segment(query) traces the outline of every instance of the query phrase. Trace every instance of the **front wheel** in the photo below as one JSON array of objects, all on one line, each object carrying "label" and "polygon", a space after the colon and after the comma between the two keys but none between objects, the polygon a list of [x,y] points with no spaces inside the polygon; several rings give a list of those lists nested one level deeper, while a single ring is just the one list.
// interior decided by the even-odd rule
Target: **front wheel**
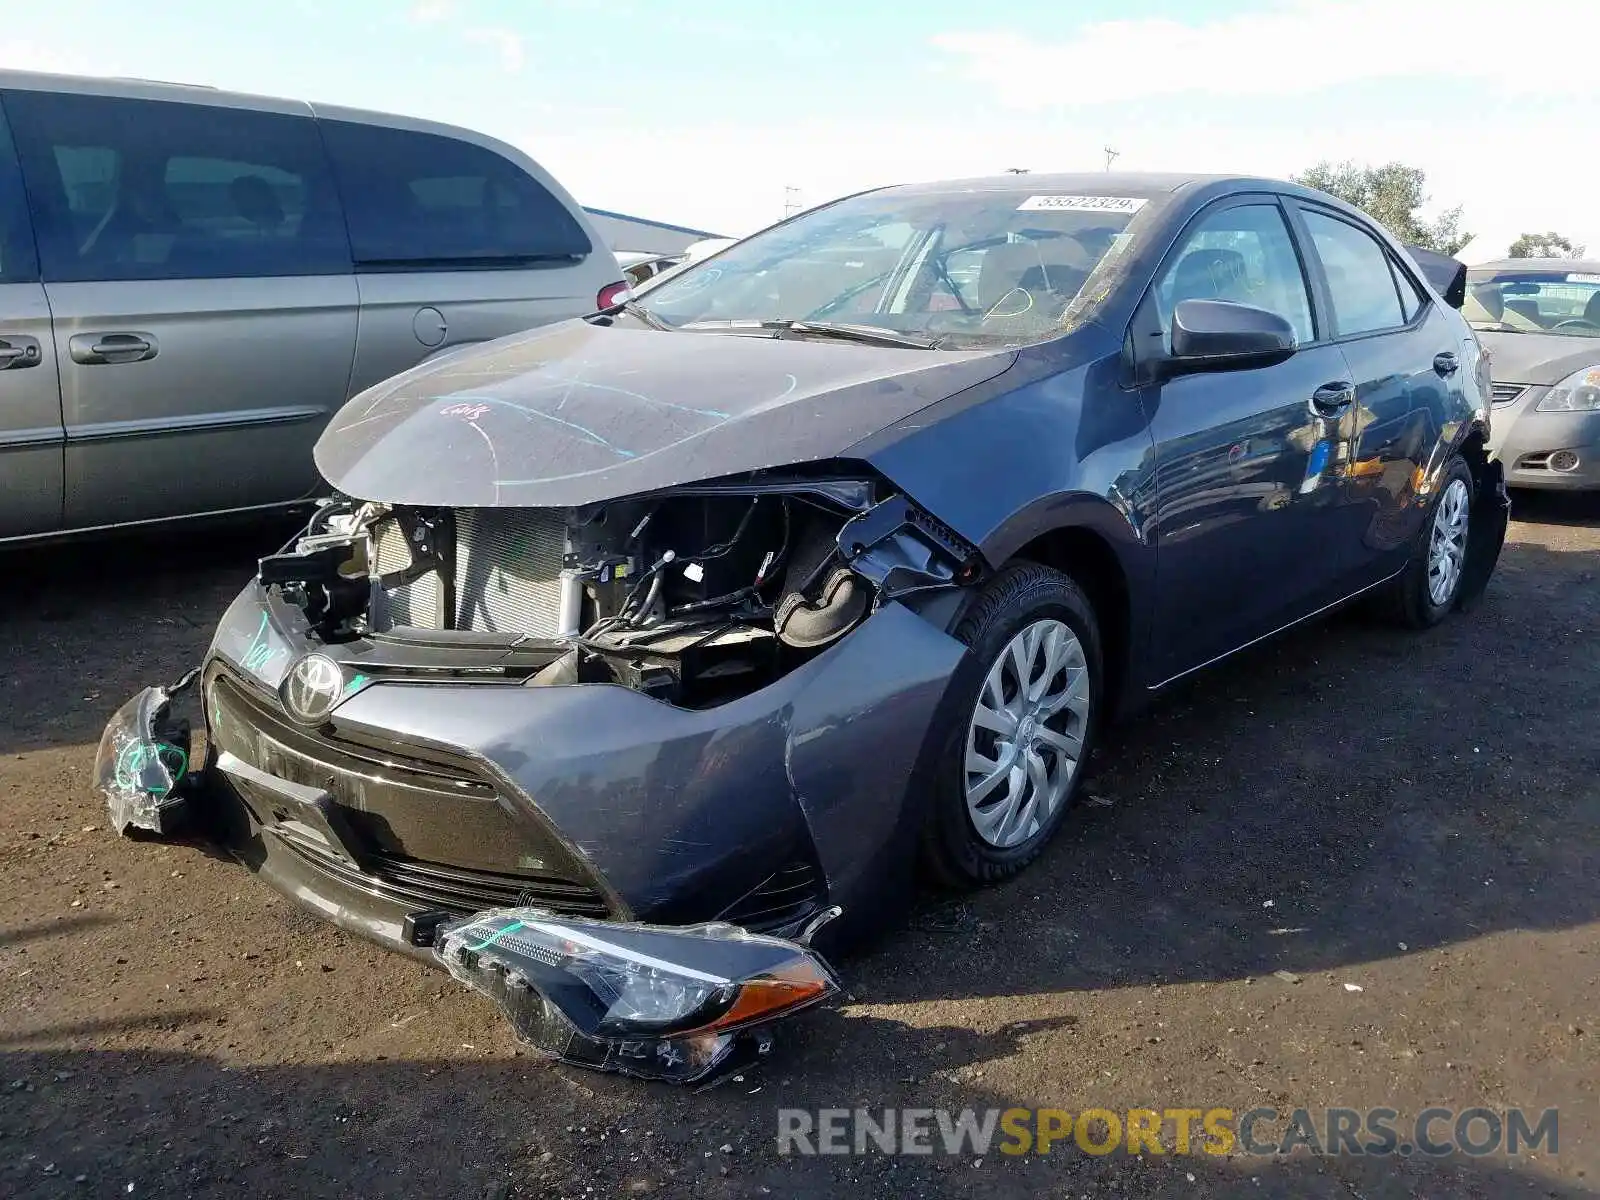
[{"label": "front wheel", "polygon": [[1402,625],[1417,629],[1430,627],[1441,621],[1455,606],[1461,591],[1466,566],[1474,495],[1474,481],[1470,468],[1460,456],[1455,456],[1444,469],[1436,498],[1405,569],[1386,586],[1386,598],[1391,615]]},{"label": "front wheel", "polygon": [[1038,564],[1017,564],[997,574],[959,625],[955,635],[969,647],[955,673],[951,694],[955,698],[941,716],[932,807],[924,835],[923,861],[937,880],[953,886],[970,886],[1009,877],[1036,858],[1061,824],[1079,787],[1098,728],[1101,692],[1101,646],[1095,614],[1082,590],[1066,575]]}]

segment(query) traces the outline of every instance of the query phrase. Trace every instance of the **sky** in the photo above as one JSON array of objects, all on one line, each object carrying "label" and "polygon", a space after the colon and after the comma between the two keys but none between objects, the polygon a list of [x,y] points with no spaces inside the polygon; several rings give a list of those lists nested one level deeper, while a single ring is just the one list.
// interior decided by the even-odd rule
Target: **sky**
[{"label": "sky", "polygon": [[842,194],[886,183],[998,173],[1101,170],[1112,147],[1118,169],[1238,172],[1283,178],[1320,160],[1401,161],[1426,170],[1431,212],[1461,204],[1470,262],[1499,255],[1519,232],[1560,231],[1600,255],[1600,159],[1592,150],[1600,118],[1600,69],[1565,48],[1600,45],[1600,2],[1547,0],[1531,6],[1476,0],[1010,0],[1005,5],[891,0],[283,0],[264,5],[148,0],[131,21],[125,2],[0,0],[27,19],[0,20],[0,67],[174,80],[413,115],[478,129],[529,151],[584,204],[735,236]]}]

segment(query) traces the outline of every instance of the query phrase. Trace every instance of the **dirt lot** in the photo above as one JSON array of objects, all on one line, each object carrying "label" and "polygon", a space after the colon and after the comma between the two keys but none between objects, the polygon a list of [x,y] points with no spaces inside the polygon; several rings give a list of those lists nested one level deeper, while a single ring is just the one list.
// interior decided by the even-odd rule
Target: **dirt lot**
[{"label": "dirt lot", "polygon": [[[172,679],[197,660],[216,616],[274,535],[257,531],[210,550],[191,537],[15,555],[5,560],[0,654],[0,1196],[198,1196],[980,1195],[1401,1197],[1589,1195],[1600,1179],[1596,1042],[1600,988],[1600,505],[1519,497],[1519,520],[1484,609],[1415,638],[1342,617],[1215,671],[1110,738],[1083,808],[1042,862],[1019,880],[958,903],[930,898],[880,950],[844,964],[851,1000],[793,1023],[760,1071],[699,1094],[554,1067],[519,1050],[489,1005],[437,973],[317,924],[200,845],[132,844],[110,834],[89,777],[95,740],[110,710],[142,683]],[[1087,1156],[1069,1148],[1046,1158],[778,1157],[775,1142],[779,1106],[1392,1107],[1412,1116],[1427,1105],[1560,1108],[1560,1154],[1531,1161]]]}]

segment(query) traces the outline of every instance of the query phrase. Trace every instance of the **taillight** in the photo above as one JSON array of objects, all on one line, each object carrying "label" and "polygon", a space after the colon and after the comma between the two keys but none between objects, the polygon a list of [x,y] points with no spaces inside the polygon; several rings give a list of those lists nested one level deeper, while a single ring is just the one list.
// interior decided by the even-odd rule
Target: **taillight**
[{"label": "taillight", "polygon": [[604,310],[613,307],[630,297],[630,284],[626,281],[618,281],[602,288],[597,295],[597,310]]}]

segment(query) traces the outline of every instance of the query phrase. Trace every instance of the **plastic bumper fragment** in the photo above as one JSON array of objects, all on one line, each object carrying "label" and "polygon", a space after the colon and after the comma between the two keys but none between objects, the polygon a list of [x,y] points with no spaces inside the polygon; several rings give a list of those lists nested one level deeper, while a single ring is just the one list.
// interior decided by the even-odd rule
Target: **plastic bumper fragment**
[{"label": "plastic bumper fragment", "polygon": [[547,1056],[582,1067],[680,1083],[692,1083],[752,1061],[771,1047],[769,1023],[828,999],[838,991],[838,981],[823,959],[803,943],[759,935],[726,923],[662,926],[561,917],[539,908],[505,908],[433,925],[433,953],[457,980],[494,1001],[510,1021],[519,1038]]},{"label": "plastic bumper fragment", "polygon": [[190,723],[170,719],[171,701],[188,689],[199,673],[195,669],[172,687],[146,687],[116,711],[101,736],[95,763],[95,779],[106,800],[112,828],[121,835],[135,828],[159,835],[172,834],[182,823],[187,802],[183,788],[190,766]]}]

